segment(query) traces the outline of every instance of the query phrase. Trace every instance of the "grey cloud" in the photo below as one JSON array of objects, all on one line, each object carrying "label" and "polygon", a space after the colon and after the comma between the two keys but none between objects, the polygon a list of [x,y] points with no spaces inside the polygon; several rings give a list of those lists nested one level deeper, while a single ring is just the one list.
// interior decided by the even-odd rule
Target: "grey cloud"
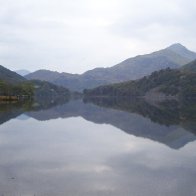
[{"label": "grey cloud", "polygon": [[195,15],[196,2],[189,0],[176,0],[172,1],[156,0],[141,1],[125,0],[115,0],[111,2],[110,0],[65,0],[50,1],[42,0],[23,0],[13,1],[9,0],[5,1],[0,0],[1,5],[0,10],[0,23],[1,27],[0,36],[0,64],[5,65],[12,69],[17,69],[26,68],[32,70],[44,68],[61,71],[67,71],[75,73],[84,71],[99,66],[110,66],[126,58],[155,50],[175,42],[180,42],[191,48],[192,50],[196,50],[195,43],[195,32],[196,28],[195,21]]},{"label": "grey cloud", "polygon": [[[113,24],[113,28],[117,30],[117,32],[121,32],[126,35],[133,35],[130,33],[134,32],[138,33],[140,30],[151,27],[156,25],[157,27],[164,28],[169,31],[172,28],[196,28],[196,26],[193,22],[193,21],[196,16],[195,12],[193,11],[196,7],[195,3],[191,4],[188,4],[186,0],[186,5],[180,1],[172,1],[170,6],[169,8],[170,3],[168,6],[163,6],[164,4],[168,5],[168,2],[164,3],[158,7],[152,7],[152,9],[149,8],[153,5],[147,5],[150,7],[146,7],[146,5],[144,2],[143,8],[141,5],[140,9],[134,12],[129,13],[129,11],[125,12],[125,14],[120,20]],[[192,12],[189,11],[192,10]],[[145,33],[144,36],[146,36]]]}]

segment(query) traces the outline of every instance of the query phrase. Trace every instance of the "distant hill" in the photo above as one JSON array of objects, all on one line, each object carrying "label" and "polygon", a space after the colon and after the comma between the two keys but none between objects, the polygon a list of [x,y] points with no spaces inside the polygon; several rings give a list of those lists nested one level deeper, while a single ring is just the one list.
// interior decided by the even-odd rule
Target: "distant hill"
[{"label": "distant hill", "polygon": [[23,69],[19,70],[16,70],[15,72],[20,75],[23,76],[30,74],[31,72],[27,70]]},{"label": "distant hill", "polygon": [[43,70],[39,70],[29,74],[26,76],[24,76],[28,79],[42,80],[45,81],[57,83],[62,80],[61,79],[61,78],[66,79],[66,78],[70,80],[75,79],[76,79],[81,75],[75,74],[71,74],[63,72],[64,73],[58,73],[60,72],[47,70],[41,69]]},{"label": "distant hill", "polygon": [[66,88],[58,86],[49,82],[36,80],[29,81],[20,75],[2,66],[0,66],[0,96],[19,96],[26,95],[40,97],[49,97],[66,96],[70,96],[70,91]]},{"label": "distant hill", "polygon": [[26,79],[20,75],[15,72],[12,71],[0,65],[0,80],[4,81],[11,84],[15,84],[21,82],[26,81]]},{"label": "distant hill", "polygon": [[130,58],[112,67],[108,68],[97,68],[88,72],[84,73],[84,75],[93,77],[98,76],[96,77],[101,77],[107,79],[111,79],[116,80],[115,82],[138,79],[142,77],[150,74],[154,71],[164,69],[168,67],[173,68],[177,68],[185,64],[190,62],[196,58],[196,53],[190,51],[186,48],[180,44],[175,44],[162,50],[145,55],[140,55],[133,58]]},{"label": "distant hill", "polygon": [[157,71],[168,67],[173,68],[178,68],[185,64],[186,64],[196,59],[196,53],[189,50],[185,47],[180,44],[174,44],[162,50],[150,54],[135,56],[137,57],[130,58],[114,66],[107,68],[96,68],[92,70],[86,72],[80,75],[78,74],[61,73],[44,70],[39,70],[30,74],[25,77],[28,79],[36,79],[48,81],[58,85],[61,85],[67,87],[72,90],[81,91],[86,88],[93,88],[102,85],[120,82],[132,80],[141,78],[144,76],[150,75],[153,71]]},{"label": "distant hill", "polygon": [[196,60],[193,61],[183,66],[181,69],[186,72],[196,72]]},{"label": "distant hill", "polygon": [[147,96],[151,99],[155,98],[159,98],[159,99],[173,96],[174,97],[183,97],[196,98],[196,73],[192,72],[184,72],[178,69],[172,69],[168,68],[163,70],[153,72],[150,76],[146,76],[141,79],[125,82],[107,85],[97,87],[93,89],[85,90],[84,91],[85,96]]}]

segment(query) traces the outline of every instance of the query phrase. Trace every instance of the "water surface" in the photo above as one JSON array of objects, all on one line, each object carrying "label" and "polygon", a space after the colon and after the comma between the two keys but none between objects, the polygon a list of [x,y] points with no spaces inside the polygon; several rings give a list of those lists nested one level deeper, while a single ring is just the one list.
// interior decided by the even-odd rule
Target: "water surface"
[{"label": "water surface", "polygon": [[147,103],[141,100],[121,100],[93,99],[91,100],[73,100],[69,102],[61,102],[25,103],[1,104],[0,117],[0,195],[9,196],[68,196],[108,196],[149,196],[153,195],[166,196],[196,196],[196,137],[195,104],[191,103],[183,105],[175,102],[169,102],[157,105],[157,103]]}]

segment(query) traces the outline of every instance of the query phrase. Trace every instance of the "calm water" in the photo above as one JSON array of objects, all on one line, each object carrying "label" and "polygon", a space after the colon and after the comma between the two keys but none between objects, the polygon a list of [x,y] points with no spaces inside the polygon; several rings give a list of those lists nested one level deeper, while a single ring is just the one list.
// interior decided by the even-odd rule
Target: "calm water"
[{"label": "calm water", "polygon": [[0,196],[97,196],[196,196],[196,117],[195,104],[189,101],[187,104],[176,103],[175,101],[161,104],[154,103],[148,104],[140,100],[121,100],[95,99],[93,100],[76,100],[68,102],[58,101],[43,101],[35,104],[29,103],[22,104],[14,103],[10,104],[2,103],[0,113]]}]

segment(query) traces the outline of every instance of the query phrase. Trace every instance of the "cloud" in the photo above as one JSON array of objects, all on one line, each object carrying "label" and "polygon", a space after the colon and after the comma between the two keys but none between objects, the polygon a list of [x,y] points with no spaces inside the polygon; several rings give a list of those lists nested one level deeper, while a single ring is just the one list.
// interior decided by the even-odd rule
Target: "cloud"
[{"label": "cloud", "polygon": [[21,0],[13,1],[9,0],[5,1],[0,0],[1,5],[0,10],[0,23],[1,27],[0,38],[0,64],[8,66],[8,68],[15,69],[25,68],[31,70],[35,70],[40,68],[77,73],[99,66],[111,66],[125,59],[135,55],[150,52],[161,48],[176,42],[180,42],[191,48],[192,50],[196,50],[195,43],[195,32],[196,28],[195,21],[195,15],[196,2],[189,0],[174,0],[170,1],[158,0],[139,1],[127,0],[59,0],[55,1],[37,0]]},{"label": "cloud", "polygon": [[161,0],[155,1],[154,0],[148,1],[143,1],[139,0],[134,2],[130,0],[130,6],[124,9],[124,13],[123,17],[111,26],[111,31],[119,35],[119,36],[126,37],[132,39],[134,38],[140,40],[154,44],[155,41],[160,43],[164,41],[166,42],[174,42],[177,40],[182,41],[186,41],[190,46],[192,44],[185,40],[185,35],[192,37],[195,35],[193,33],[196,29],[196,25],[192,23],[196,15],[194,11],[192,11],[196,8],[196,4],[192,1],[165,1]]}]

